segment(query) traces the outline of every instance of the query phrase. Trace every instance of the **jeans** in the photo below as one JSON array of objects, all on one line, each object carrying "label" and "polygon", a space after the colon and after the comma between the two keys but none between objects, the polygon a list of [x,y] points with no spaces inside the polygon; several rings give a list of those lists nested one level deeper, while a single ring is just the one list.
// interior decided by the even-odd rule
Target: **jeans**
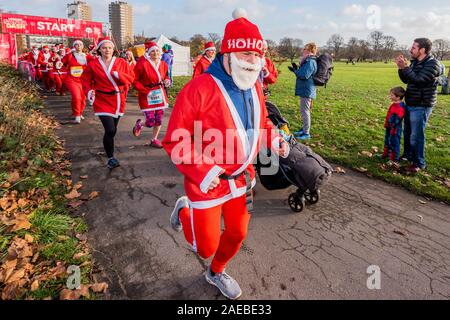
[{"label": "jeans", "polygon": [[303,124],[303,132],[306,134],[310,134],[311,122],[311,113],[312,101],[314,101],[310,98],[305,98],[301,97],[300,100],[300,108]]},{"label": "jeans", "polygon": [[432,108],[422,107],[411,107],[407,106],[405,115],[404,138],[404,156],[413,163],[413,164],[422,169],[426,167],[425,156],[425,130],[427,126],[427,123],[432,112]]}]

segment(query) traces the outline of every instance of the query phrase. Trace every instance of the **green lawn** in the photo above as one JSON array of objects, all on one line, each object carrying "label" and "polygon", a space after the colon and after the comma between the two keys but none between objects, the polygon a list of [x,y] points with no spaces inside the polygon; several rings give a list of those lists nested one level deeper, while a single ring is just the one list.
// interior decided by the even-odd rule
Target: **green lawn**
[{"label": "green lawn", "polygon": [[[377,156],[369,157],[364,151],[373,153],[373,147],[377,147],[381,152],[383,147],[384,131],[383,125],[385,116],[390,103],[388,97],[390,87],[403,85],[398,77],[396,67],[393,63],[389,64],[379,63],[362,63],[354,66],[336,62],[334,75],[327,88],[320,88],[313,108],[312,123],[312,139],[308,143],[313,149],[331,162],[352,168],[361,168],[370,175],[395,184],[401,185],[414,192],[450,203],[450,190],[448,186],[450,167],[450,144],[449,140],[450,124],[449,120],[450,104],[450,95],[445,96],[439,95],[438,106],[434,108],[427,131],[427,152],[426,156],[428,165],[426,172],[413,176],[407,176],[393,171],[382,166],[383,162]],[[281,72],[277,83],[272,89],[271,101],[278,105],[286,118],[290,121],[292,131],[301,128],[301,119],[299,109],[299,99],[294,95],[295,89],[295,76],[287,68],[288,64],[283,64],[280,68]],[[176,85],[172,93],[172,102],[175,94],[190,78],[180,77],[175,80]],[[446,62],[447,68],[450,68],[450,62]]]}]

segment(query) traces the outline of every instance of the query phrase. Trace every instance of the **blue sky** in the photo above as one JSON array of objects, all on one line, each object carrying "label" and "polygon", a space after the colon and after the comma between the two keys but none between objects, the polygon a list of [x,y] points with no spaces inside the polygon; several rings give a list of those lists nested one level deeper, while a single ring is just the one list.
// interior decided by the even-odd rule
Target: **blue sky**
[{"label": "blue sky", "polygon": [[[246,9],[251,20],[258,24],[264,37],[278,41],[283,37],[301,38],[305,41],[315,41],[322,46],[332,34],[339,33],[347,40],[353,36],[365,39],[372,30],[380,30],[397,38],[400,44],[409,45],[415,37],[424,36],[432,39],[443,38],[450,40],[450,0],[446,4],[441,0],[420,1],[416,0],[378,1],[352,0],[339,1],[323,0],[277,0],[173,0],[167,1],[127,0],[135,8],[135,33],[139,35],[143,31],[148,36],[156,36],[162,33],[169,37],[174,36],[186,40],[194,34],[223,33],[225,24],[231,19],[231,13],[235,7],[242,7]],[[66,4],[70,1],[58,0],[0,0],[0,9],[17,11],[18,13],[58,17],[66,17]],[[93,8],[94,21],[108,22],[108,5],[112,0],[86,0]],[[371,6],[375,6],[375,11],[368,12]]]}]

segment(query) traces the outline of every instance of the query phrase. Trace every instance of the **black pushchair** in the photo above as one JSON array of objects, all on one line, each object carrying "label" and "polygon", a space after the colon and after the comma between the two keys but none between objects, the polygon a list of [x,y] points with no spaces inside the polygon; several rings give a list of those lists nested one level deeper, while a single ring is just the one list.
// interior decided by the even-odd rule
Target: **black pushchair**
[{"label": "black pushchair", "polygon": [[333,170],[331,166],[320,156],[315,153],[308,147],[296,141],[294,137],[289,131],[289,123],[281,114],[280,110],[273,104],[267,101],[266,106],[269,118],[280,131],[286,133],[286,137],[290,146],[290,152],[287,158],[273,157],[270,150],[267,150],[267,154],[259,154],[257,160],[256,169],[262,185],[268,190],[278,190],[285,189],[293,185],[297,187],[297,191],[289,195],[288,202],[291,209],[295,212],[301,212],[304,208],[307,201],[310,204],[316,204],[320,198],[320,187],[324,185],[329,179]]}]

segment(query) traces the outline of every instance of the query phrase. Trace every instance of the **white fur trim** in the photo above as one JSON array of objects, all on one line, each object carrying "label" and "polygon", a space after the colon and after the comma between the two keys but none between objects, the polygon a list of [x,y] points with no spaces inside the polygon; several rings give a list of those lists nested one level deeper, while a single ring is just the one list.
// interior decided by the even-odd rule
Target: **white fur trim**
[{"label": "white fur trim", "polygon": [[114,49],[115,45],[114,44],[111,40],[104,40],[100,42],[99,42],[97,46],[97,50],[99,50],[104,43],[111,43]]},{"label": "white fur trim", "polygon": [[204,178],[200,185],[200,189],[203,193],[207,194],[209,190],[208,189],[214,179],[220,175],[220,174],[225,170],[220,167],[216,165],[216,166],[213,167]]},{"label": "white fur trim", "polygon": [[81,40],[77,40],[73,42],[73,46],[74,48],[76,44],[82,44],[84,47],[84,44]]},{"label": "white fur trim", "polygon": [[166,106],[154,108],[141,109],[142,112],[153,111],[163,110],[168,108],[168,105],[166,105]]},{"label": "white fur trim", "polygon": [[148,53],[150,53],[156,50],[157,50],[161,49],[157,46],[152,46],[154,47],[151,47],[145,51]]},{"label": "white fur trim", "polygon": [[[246,186],[243,187],[235,189],[235,194],[230,193],[220,198],[215,199],[211,200],[199,201],[193,202],[189,200],[189,208],[196,209],[207,209],[215,207],[221,205],[226,202],[233,199],[240,197],[246,194],[247,190]],[[256,183],[256,179],[253,179],[252,182],[251,186],[252,190],[255,187]],[[229,180],[230,186],[230,190],[231,188],[231,181],[235,181],[233,180]]]}]

